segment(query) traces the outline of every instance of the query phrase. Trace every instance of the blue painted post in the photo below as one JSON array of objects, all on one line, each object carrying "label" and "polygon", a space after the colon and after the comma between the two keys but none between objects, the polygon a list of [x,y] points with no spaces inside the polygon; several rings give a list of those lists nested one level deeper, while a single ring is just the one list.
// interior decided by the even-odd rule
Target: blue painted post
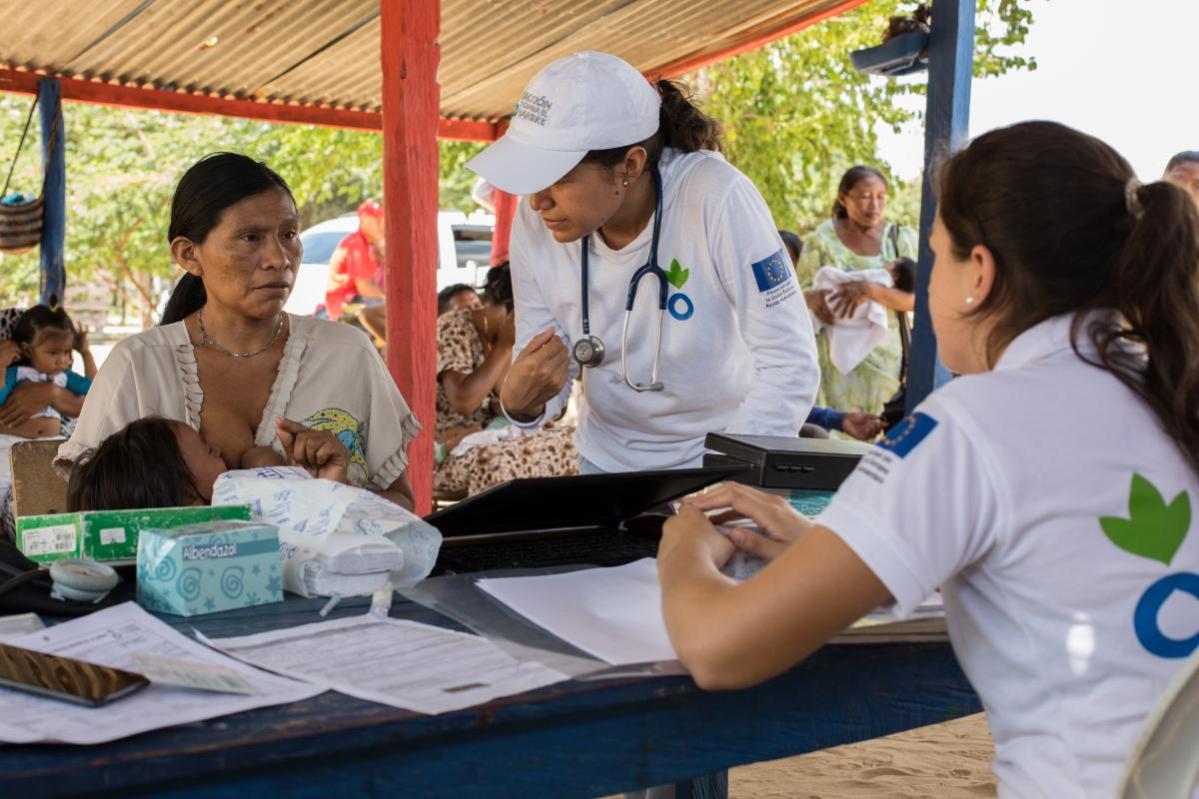
[{"label": "blue painted post", "polygon": [[43,188],[44,217],[40,247],[40,302],[52,306],[63,303],[65,287],[65,265],[64,261],[66,210],[65,131],[60,104],[61,90],[59,80],[46,78],[39,81],[38,101],[42,139],[43,165],[46,176]]},{"label": "blue painted post", "polygon": [[907,407],[908,414],[931,392],[950,378],[950,374],[940,362],[928,308],[928,287],[933,257],[927,241],[935,218],[936,202],[934,178],[937,159],[961,146],[967,138],[973,58],[975,21],[975,0],[934,0],[932,7],[932,30],[930,39],[923,188],[920,221],[919,257],[917,271],[915,320],[913,328],[908,380]]}]

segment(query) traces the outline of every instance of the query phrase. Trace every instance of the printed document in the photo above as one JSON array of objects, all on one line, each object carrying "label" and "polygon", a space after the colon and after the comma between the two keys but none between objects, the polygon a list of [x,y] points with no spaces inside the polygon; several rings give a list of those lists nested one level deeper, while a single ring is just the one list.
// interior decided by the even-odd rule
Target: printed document
[{"label": "printed document", "polygon": [[267,673],[238,662],[187,638],[133,603],[129,602],[42,630],[5,641],[12,645],[139,673],[134,656],[147,655],[230,669],[256,693],[252,695],[217,694],[153,683],[146,688],[95,709],[0,687],[0,742],[15,743],[57,742],[75,744],[96,744],[120,739],[151,730],[209,719],[253,709],[303,700],[322,693],[325,689]]},{"label": "printed document", "polygon": [[553,575],[482,579],[478,581],[479,588],[550,633],[586,652],[613,665],[620,665],[673,660],[677,658],[666,632],[661,610],[661,596],[655,559],[647,558],[618,567],[589,569]]},{"label": "printed document", "polygon": [[364,616],[339,619],[254,635],[207,641],[213,646],[245,662],[359,698],[425,714],[434,714],[467,708],[493,699],[520,693],[569,679],[567,675],[534,661],[518,661],[484,638],[409,621],[396,619],[376,619]]}]

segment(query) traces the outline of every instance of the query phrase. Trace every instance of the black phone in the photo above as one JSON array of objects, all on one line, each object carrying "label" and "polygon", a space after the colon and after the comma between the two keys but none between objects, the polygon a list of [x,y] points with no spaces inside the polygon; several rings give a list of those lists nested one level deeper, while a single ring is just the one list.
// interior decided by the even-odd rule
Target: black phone
[{"label": "black phone", "polygon": [[149,681],[144,675],[61,656],[43,653],[0,643],[0,687],[8,687],[42,696],[92,707],[97,707],[132,693],[148,685]]}]

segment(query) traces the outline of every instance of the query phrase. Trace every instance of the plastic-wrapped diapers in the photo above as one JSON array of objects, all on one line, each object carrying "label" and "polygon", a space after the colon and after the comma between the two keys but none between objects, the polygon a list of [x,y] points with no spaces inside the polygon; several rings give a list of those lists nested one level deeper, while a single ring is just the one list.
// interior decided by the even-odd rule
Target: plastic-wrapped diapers
[{"label": "plastic-wrapped diapers", "polygon": [[212,505],[249,504],[255,518],[278,526],[283,565],[284,589],[302,596],[357,595],[370,594],[388,581],[399,587],[412,585],[428,575],[436,562],[442,535],[432,526],[405,509],[366,490],[311,477],[305,470],[291,467],[268,467],[225,472],[215,483]]}]

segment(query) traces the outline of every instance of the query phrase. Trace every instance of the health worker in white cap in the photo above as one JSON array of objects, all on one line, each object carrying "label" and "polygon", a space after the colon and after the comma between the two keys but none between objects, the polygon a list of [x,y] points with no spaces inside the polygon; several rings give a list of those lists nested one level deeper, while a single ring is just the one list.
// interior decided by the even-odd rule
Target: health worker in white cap
[{"label": "health worker in white cap", "polygon": [[506,415],[517,425],[535,427],[555,418],[565,406],[574,379],[581,377],[583,389],[576,440],[582,473],[699,466],[709,431],[796,436],[811,407],[819,380],[812,326],[787,254],[765,202],[753,184],[719,154],[719,128],[668,80],[652,84],[627,62],[605,53],[582,52],[547,65],[527,86],[506,134],[467,166],[503,191],[524,196],[514,222],[510,250],[515,297],[516,353],[500,396]]}]

